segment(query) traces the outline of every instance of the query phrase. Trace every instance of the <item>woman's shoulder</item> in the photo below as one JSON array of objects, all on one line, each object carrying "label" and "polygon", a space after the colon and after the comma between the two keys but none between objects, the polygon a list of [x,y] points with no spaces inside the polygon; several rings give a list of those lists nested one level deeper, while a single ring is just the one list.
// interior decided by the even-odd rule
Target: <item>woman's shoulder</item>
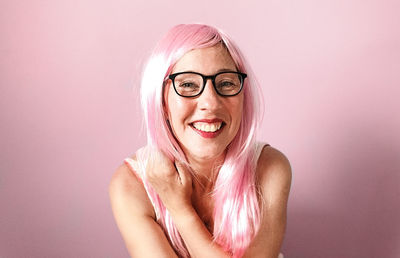
[{"label": "woman's shoulder", "polygon": [[118,166],[111,178],[109,185],[109,194],[113,208],[113,210],[122,210],[127,209],[123,207],[135,207],[135,208],[126,212],[132,213],[133,212],[139,213],[143,215],[150,215],[153,217],[155,216],[153,207],[149,198],[148,197],[146,190],[135,166],[137,162],[136,152],[135,154],[125,159],[123,163]]},{"label": "woman's shoulder", "polygon": [[288,159],[282,152],[275,148],[269,145],[265,145],[262,150],[257,163],[256,171],[257,181],[261,189],[263,196],[267,196],[270,198],[287,198],[290,190],[291,183],[292,177],[292,173],[290,163]]},{"label": "woman's shoulder", "polygon": [[262,145],[262,149],[257,162],[257,169],[262,169],[262,170],[275,168],[274,169],[274,170],[278,169],[288,171],[286,170],[290,170],[290,164],[288,158],[282,152],[268,144],[260,144]]},{"label": "woman's shoulder", "polygon": [[132,164],[134,164],[137,162],[136,155],[132,155],[132,156],[125,158],[123,162],[117,168],[114,172],[111,179],[110,184],[110,188],[114,190],[127,191],[132,190],[132,188],[136,188],[134,186],[140,185],[141,181],[137,176]]}]

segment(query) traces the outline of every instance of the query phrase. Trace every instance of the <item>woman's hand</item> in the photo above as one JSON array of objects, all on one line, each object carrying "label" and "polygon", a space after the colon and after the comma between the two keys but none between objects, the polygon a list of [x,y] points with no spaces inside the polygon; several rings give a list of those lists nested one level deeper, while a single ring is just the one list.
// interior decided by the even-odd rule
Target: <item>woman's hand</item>
[{"label": "woman's hand", "polygon": [[158,150],[152,150],[146,169],[146,178],[156,192],[157,192],[163,203],[170,213],[175,213],[184,211],[192,208],[191,198],[193,189],[192,186],[192,176],[185,166],[184,166],[178,162],[173,162],[162,152]]}]

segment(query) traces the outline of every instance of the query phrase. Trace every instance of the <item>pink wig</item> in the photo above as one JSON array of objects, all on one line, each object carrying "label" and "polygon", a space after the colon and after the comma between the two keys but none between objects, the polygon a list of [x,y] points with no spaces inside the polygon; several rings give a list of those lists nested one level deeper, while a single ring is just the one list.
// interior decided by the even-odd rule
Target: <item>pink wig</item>
[{"label": "pink wig", "polygon": [[[254,76],[240,51],[229,37],[220,30],[206,25],[198,24],[191,24],[187,25],[177,25],[171,29],[155,48],[144,70],[141,85],[141,100],[147,131],[148,146],[159,149],[168,155],[171,160],[178,160],[188,165],[185,155],[170,129],[163,108],[163,86],[176,62],[186,53],[194,49],[211,47],[220,44],[226,47],[235,63],[238,70],[249,75],[244,84],[244,97],[242,117],[239,131],[228,147],[225,160],[218,174],[213,192],[215,206],[213,214],[214,220],[213,238],[215,242],[235,257],[241,257],[258,231],[260,220],[260,209],[259,198],[255,181],[255,167],[256,161],[254,155],[255,135],[260,119],[258,108],[259,88]],[[145,165],[150,157],[147,152],[142,150],[137,153],[138,162],[144,165],[140,173],[156,213],[157,220],[164,230],[172,246],[181,257],[189,257],[189,254],[167,210],[156,193],[146,181],[144,176]]]}]

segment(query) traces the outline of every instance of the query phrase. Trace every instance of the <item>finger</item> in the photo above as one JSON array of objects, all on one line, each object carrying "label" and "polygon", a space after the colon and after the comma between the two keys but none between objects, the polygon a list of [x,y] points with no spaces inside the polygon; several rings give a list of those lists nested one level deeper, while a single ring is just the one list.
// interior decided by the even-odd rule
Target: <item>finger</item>
[{"label": "finger", "polygon": [[175,161],[175,165],[179,176],[183,185],[190,184],[192,184],[192,175],[188,168],[182,163],[178,161]]}]

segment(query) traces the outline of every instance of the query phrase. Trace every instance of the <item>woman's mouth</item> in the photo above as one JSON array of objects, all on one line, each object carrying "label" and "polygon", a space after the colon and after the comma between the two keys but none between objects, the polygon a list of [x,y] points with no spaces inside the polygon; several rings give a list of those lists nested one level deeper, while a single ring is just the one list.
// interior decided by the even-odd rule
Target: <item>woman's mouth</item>
[{"label": "woman's mouth", "polygon": [[222,124],[222,122],[210,123],[200,122],[196,122],[192,124],[196,129],[205,132],[215,132],[221,128]]},{"label": "woman's mouth", "polygon": [[217,121],[219,122],[211,122],[213,123],[205,122],[195,122],[190,124],[191,127],[200,135],[205,138],[213,138],[215,137],[221,132],[225,125],[225,123],[221,121]]}]

